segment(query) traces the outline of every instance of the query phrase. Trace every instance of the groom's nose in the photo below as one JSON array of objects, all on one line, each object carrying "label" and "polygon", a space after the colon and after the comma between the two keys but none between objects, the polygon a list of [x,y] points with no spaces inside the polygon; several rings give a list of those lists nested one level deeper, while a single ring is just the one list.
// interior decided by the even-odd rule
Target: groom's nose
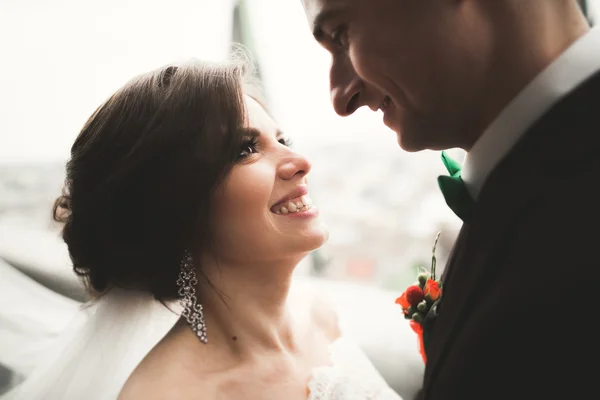
[{"label": "groom's nose", "polygon": [[330,89],[331,99],[335,112],[341,116],[348,116],[355,112],[360,107],[365,104],[361,95],[364,89],[363,83],[354,70],[348,58],[333,60],[330,71]]}]

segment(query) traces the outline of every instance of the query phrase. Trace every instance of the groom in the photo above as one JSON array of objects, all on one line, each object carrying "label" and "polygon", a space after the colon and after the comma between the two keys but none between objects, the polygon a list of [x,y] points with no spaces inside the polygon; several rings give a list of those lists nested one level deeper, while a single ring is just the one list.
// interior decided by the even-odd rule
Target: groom
[{"label": "groom", "polygon": [[338,115],[347,116],[363,106],[382,111],[384,123],[396,132],[401,149],[411,152],[461,147],[467,154],[462,170],[452,170],[453,177],[439,179],[447,202],[464,221],[445,271],[443,297],[427,351],[428,356],[421,398],[429,400],[512,399],[598,399],[600,329],[595,321],[600,290],[600,124],[600,31],[589,28],[576,0],[302,0],[314,37],[332,56],[330,78],[332,103]]}]

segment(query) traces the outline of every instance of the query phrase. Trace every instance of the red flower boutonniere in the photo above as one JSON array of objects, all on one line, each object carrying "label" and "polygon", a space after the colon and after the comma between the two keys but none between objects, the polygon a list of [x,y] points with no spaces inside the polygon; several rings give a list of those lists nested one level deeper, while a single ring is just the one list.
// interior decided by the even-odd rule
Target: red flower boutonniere
[{"label": "red flower boutonniere", "polygon": [[396,299],[396,304],[400,305],[405,318],[410,320],[410,325],[417,335],[419,340],[419,351],[425,363],[426,361],[426,350],[430,334],[430,330],[431,324],[427,323],[434,319],[437,315],[437,306],[442,296],[442,281],[436,279],[436,262],[435,251],[440,234],[438,232],[433,246],[432,255],[432,262],[430,272],[424,271],[418,274],[418,282],[408,287],[402,295]]}]

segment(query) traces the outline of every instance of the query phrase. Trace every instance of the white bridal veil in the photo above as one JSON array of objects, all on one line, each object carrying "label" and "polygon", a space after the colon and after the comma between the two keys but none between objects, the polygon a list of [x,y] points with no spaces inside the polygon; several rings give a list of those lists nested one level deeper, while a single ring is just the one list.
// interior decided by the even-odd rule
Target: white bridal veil
[{"label": "white bridal veil", "polygon": [[114,289],[99,300],[82,308],[66,330],[57,340],[45,357],[43,362],[30,374],[24,382],[0,398],[2,400],[115,400],[124,383],[138,364],[175,324],[179,317],[180,308],[178,304],[167,303],[168,308],[145,293]]}]

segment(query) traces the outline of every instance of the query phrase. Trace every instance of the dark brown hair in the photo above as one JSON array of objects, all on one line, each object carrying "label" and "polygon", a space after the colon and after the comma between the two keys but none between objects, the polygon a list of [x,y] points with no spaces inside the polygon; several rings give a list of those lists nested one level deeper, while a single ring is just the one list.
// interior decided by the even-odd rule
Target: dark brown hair
[{"label": "dark brown hair", "polygon": [[62,195],[56,200],[53,211],[54,220],[64,223],[62,236],[68,247],[74,270],[94,293],[102,293],[113,287],[133,288],[148,291],[161,301],[174,299],[177,295],[176,280],[184,250],[209,245],[211,200],[214,190],[236,161],[244,136],[242,132],[246,118],[243,96],[248,73],[247,63],[234,62],[216,65],[196,62],[167,66],[134,78],[102,104],[89,119],[72,146],[70,159],[67,164],[65,187]]}]

